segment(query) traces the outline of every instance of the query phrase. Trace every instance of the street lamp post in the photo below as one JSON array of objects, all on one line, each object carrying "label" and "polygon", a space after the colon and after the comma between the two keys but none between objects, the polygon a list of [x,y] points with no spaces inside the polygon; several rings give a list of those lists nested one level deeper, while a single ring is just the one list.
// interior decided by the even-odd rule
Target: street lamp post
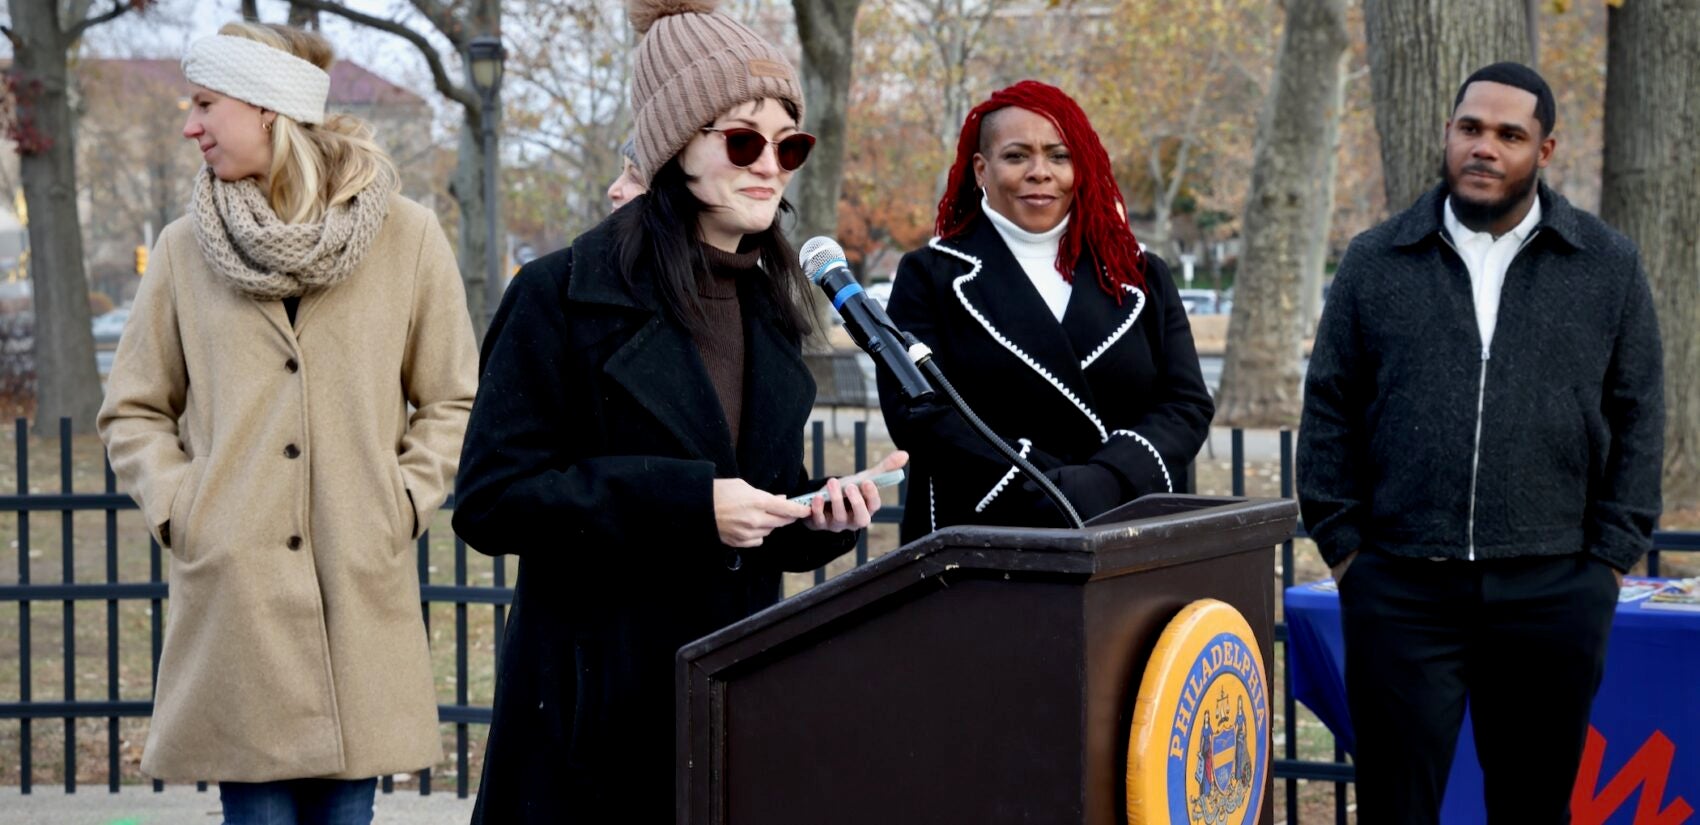
[{"label": "street lamp post", "polygon": [[467,63],[472,82],[481,102],[481,123],[480,146],[484,163],[484,196],[486,227],[485,327],[489,325],[501,301],[505,279],[501,270],[501,258],[497,233],[498,188],[496,183],[497,169],[495,128],[497,100],[502,79],[505,50],[499,38],[486,36],[472,39],[466,46]]}]

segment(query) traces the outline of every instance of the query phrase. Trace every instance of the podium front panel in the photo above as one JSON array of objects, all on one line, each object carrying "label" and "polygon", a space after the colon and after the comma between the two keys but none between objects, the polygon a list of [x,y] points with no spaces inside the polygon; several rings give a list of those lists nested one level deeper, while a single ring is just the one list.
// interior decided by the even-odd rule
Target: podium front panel
[{"label": "podium front panel", "polygon": [[[977,823],[1125,823],[1127,747],[1135,693],[1162,630],[1189,602],[1212,597],[1236,607],[1250,624],[1267,668],[1273,661],[1273,547],[1292,536],[1298,510],[1292,501],[1150,496],[1125,506],[1082,530],[957,527],[934,533],[681,649],[678,666],[678,822],[697,825]],[[1272,807],[1266,793],[1258,821],[1270,822]]]},{"label": "podium front panel", "polygon": [[859,612],[847,625],[828,627],[818,644],[806,636],[751,663],[726,679],[718,703],[725,713],[724,774],[727,821],[748,825],[810,823],[1053,821],[1077,818],[1082,803],[1077,782],[1080,740],[1080,614],[1074,586],[1036,583],[1011,589],[1006,582],[965,577],[917,584],[933,592],[922,598],[893,597],[904,609]]}]

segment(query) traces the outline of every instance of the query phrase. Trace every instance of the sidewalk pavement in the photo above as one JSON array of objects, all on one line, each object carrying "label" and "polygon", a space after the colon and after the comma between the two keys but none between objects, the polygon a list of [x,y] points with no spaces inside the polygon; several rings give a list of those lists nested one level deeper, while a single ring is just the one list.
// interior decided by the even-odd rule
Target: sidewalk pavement
[{"label": "sidewalk pavement", "polygon": [[[81,786],[75,794],[66,794],[61,786],[34,786],[28,795],[21,794],[18,787],[0,787],[0,823],[7,825],[219,825],[221,818],[216,784],[202,794],[192,785],[167,785],[163,792],[154,793],[150,785],[124,786],[114,795],[103,785]],[[474,799],[458,799],[452,791],[435,790],[429,797],[399,786],[393,794],[377,794],[374,825],[463,825],[470,820]]]}]

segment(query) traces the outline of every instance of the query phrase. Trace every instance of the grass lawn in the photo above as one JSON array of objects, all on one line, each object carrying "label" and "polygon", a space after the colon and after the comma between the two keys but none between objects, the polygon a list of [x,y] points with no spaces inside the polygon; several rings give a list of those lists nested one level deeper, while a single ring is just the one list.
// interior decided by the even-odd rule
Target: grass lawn
[{"label": "grass lawn", "polygon": [[[110,515],[104,512],[11,514],[0,518],[0,584],[17,584],[21,567],[26,567],[31,583],[56,583],[64,580],[67,566],[76,582],[148,582],[154,562],[138,512],[129,510]],[[27,662],[29,696],[36,701],[107,698],[112,673],[108,666],[108,603],[78,602],[71,611],[74,647],[67,688],[64,648],[66,608],[63,602],[0,603],[0,702],[22,699]],[[467,605],[468,672],[456,673],[456,606],[434,603],[427,613],[439,700],[456,704],[462,679],[469,704],[488,707],[494,691],[495,607]],[[110,619],[120,640],[116,671],[117,699],[148,700],[151,688],[153,606],[147,601],[120,602]],[[90,792],[104,792],[109,758],[107,719],[76,721],[76,780]],[[36,784],[64,783],[65,722],[55,719],[30,721],[31,777]],[[28,493],[60,493],[62,465],[57,439],[28,438]],[[434,516],[427,558],[427,579],[434,584],[456,583],[457,552],[446,511]],[[71,444],[70,478],[75,492],[103,490],[102,449],[94,437],[78,437]],[[120,782],[146,782],[138,767],[148,720],[139,718],[118,721]],[[1309,711],[1298,708],[1298,758],[1329,761],[1335,757],[1332,735]],[[0,785],[19,785],[22,722],[0,720]],[[1316,822],[1333,819],[1335,787],[1330,783],[1300,783],[1301,820]],[[1226,495],[1231,489],[1231,467],[1225,457],[1199,459],[1197,487],[1201,494]],[[458,778],[455,725],[442,725],[446,759],[433,770],[432,791],[454,793]],[[1252,496],[1279,496],[1278,464],[1252,463],[1246,469],[1246,493]],[[464,583],[491,587],[498,581],[495,560],[464,549]],[[1295,553],[1294,582],[1321,579],[1327,572],[1309,542],[1300,541]],[[827,439],[827,469],[846,473],[854,467],[851,441]],[[1664,558],[1664,575],[1700,575],[1700,554],[1671,553]],[[470,725],[467,736],[471,762],[467,780],[475,790],[486,729]],[[883,523],[870,531],[870,556],[878,556],[896,547],[897,526]],[[1273,726],[1277,756],[1285,756],[1283,703],[1277,700]],[[1700,529],[1700,512],[1689,511],[1667,519],[1667,528]],[[813,574],[787,574],[784,585],[788,596],[814,585]],[[15,462],[0,468],[0,490],[20,493]],[[1286,821],[1284,785],[1276,782],[1269,791],[1276,799],[1276,821]],[[21,650],[21,615],[28,609],[31,648]],[[848,570],[855,559],[850,554],[827,567],[829,576]],[[105,539],[110,518],[117,534],[116,552],[109,556]],[[882,455],[891,445],[873,440],[867,447],[872,456]],[[417,788],[417,778],[398,777],[397,790]],[[504,582],[512,586],[518,562],[507,562]],[[1277,654],[1274,685],[1282,685],[1281,660]],[[1280,555],[1273,553],[1278,589],[1281,578]]]}]

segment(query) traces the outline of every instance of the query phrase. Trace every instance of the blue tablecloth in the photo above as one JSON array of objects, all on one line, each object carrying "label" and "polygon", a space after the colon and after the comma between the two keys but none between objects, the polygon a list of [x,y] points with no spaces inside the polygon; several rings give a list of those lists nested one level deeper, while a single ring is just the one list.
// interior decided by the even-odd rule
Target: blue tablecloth
[{"label": "blue tablecloth", "polygon": [[[1693,812],[1700,809],[1700,613],[1646,609],[1640,601],[1620,604],[1612,629],[1604,678],[1593,708],[1589,753],[1585,754],[1572,804],[1576,825],[1671,825],[1700,822]],[[1291,648],[1293,696],[1312,710],[1331,729],[1347,753],[1356,750],[1344,688],[1344,648],[1338,597],[1330,581],[1289,587],[1285,594],[1285,615]],[[1466,716],[1450,776],[1441,823],[1485,823],[1481,775],[1469,722]]]}]

